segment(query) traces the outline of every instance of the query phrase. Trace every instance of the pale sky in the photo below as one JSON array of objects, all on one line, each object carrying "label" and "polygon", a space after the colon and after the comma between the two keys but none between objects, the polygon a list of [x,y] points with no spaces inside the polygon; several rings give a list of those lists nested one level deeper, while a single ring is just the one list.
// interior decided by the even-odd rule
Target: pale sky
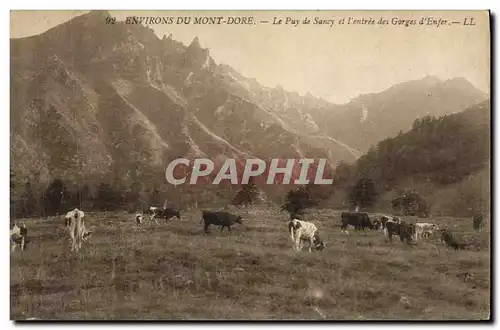
[{"label": "pale sky", "polygon": [[[119,20],[123,20],[128,16],[158,16],[167,17],[192,16],[237,16],[253,16],[257,22],[255,25],[188,25],[166,24],[150,25],[159,37],[172,33],[174,39],[188,45],[195,36],[199,37],[202,47],[209,48],[211,55],[217,63],[226,63],[245,76],[256,78],[262,85],[273,87],[280,84],[285,90],[295,91],[302,95],[307,92],[337,103],[343,103],[360,94],[378,92],[398,83],[431,75],[444,79],[463,77],[485,92],[489,92],[490,52],[489,19],[487,11],[237,11],[109,11]],[[11,11],[10,36],[16,38],[38,34],[71,18],[85,13],[85,11]],[[322,19],[372,18],[377,23],[381,17],[389,21],[387,25],[313,25],[315,16]],[[420,18],[430,17],[463,22],[465,17],[474,18],[475,26],[465,26],[461,24],[446,25],[440,27],[419,25]],[[311,18],[311,24],[294,27],[290,25],[271,25],[275,16],[285,19],[289,17],[302,21],[306,17]],[[392,24],[392,18],[411,20],[416,20],[416,25],[407,27]],[[268,19],[268,24],[258,23]]]}]

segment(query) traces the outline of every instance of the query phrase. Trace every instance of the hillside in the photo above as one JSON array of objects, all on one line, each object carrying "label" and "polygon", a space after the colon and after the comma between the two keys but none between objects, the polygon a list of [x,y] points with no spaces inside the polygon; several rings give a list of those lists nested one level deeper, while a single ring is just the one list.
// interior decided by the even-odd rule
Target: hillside
[{"label": "hillside", "polygon": [[[72,191],[86,189],[94,198],[98,193],[100,184],[106,184],[125,194],[151,193],[158,190],[168,195],[167,190],[174,190],[163,180],[165,168],[170,160],[181,157],[238,158],[327,158],[331,168],[340,160],[353,162],[359,154],[341,142],[327,137],[310,137],[304,129],[299,133],[273,113],[271,107],[289,94],[280,89],[275,90],[262,87],[254,81],[250,87],[237,72],[226,65],[217,65],[196,37],[187,47],[169,37],[158,38],[151,29],[143,26],[122,24],[105,25],[106,12],[96,11],[75,18],[36,36],[11,40],[11,174],[18,191],[12,192],[13,197],[30,194],[27,189],[35,190],[33,199],[41,200],[43,192],[55,178],[61,178]],[[305,110],[327,102],[311,97],[296,96],[287,102],[287,106]]]},{"label": "hillside", "polygon": [[366,177],[373,181],[380,196],[380,203],[387,208],[390,199],[406,190],[416,191],[434,204],[433,212],[442,212],[450,214],[470,215],[475,211],[482,209],[489,210],[490,154],[490,104],[487,100],[458,113],[435,118],[428,116],[415,121],[410,131],[382,141],[372,148],[353,165],[344,165],[337,167],[334,182],[344,199],[346,195],[359,179]]},{"label": "hillside", "polygon": [[[174,40],[171,35],[160,38],[148,27],[118,22],[112,25],[104,24],[107,11],[93,11],[57,26],[39,35],[11,40],[10,128],[11,198],[15,215],[46,214],[45,193],[56,179],[61,179],[68,192],[64,202],[67,207],[76,203],[91,208],[99,196],[113,195],[111,205],[141,200],[140,204],[161,203],[166,199],[179,206],[202,200],[227,199],[237,187],[175,187],[168,185],[164,179],[165,168],[172,159],[204,157],[221,160],[231,157],[241,160],[249,158],[324,158],[328,160],[327,176],[340,162],[353,163],[366,151],[367,147],[408,127],[419,109],[420,113],[442,114],[470,104],[485,96],[462,79],[446,82],[425,80],[400,84],[380,93],[361,96],[346,105],[336,105],[309,94],[302,96],[279,87],[271,88],[260,85],[255,79],[244,77],[227,64],[217,64],[195,36],[189,46]],[[288,186],[263,186],[269,199],[280,200]],[[359,126],[359,102],[369,110],[367,119]],[[432,96],[422,99],[422,92]]]},{"label": "hillside", "polygon": [[396,136],[400,131],[405,132],[411,129],[414,120],[428,116],[438,117],[456,112],[476,104],[487,99],[488,95],[476,88],[464,78],[456,78],[443,81],[435,76],[428,76],[423,79],[405,82],[393,86],[383,92],[361,95],[344,105],[331,108],[322,108],[313,112],[313,117],[319,125],[321,130],[327,134],[342,141],[352,147],[364,152],[377,143],[387,138]]}]

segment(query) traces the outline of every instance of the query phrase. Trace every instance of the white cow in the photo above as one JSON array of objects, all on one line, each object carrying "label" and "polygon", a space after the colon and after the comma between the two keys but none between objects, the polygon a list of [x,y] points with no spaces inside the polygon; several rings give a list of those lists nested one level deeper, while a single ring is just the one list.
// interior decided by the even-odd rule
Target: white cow
[{"label": "white cow", "polygon": [[160,209],[158,207],[150,206],[149,209],[150,215],[151,213],[150,219],[150,223],[154,221],[155,223],[159,223],[158,222],[156,219],[157,214]]},{"label": "white cow", "polygon": [[141,213],[136,213],[135,218],[137,225],[140,225],[142,223],[143,219],[143,214]]},{"label": "white cow", "polygon": [[292,219],[289,223],[288,227],[291,237],[293,244],[293,249],[296,251],[301,251],[303,246],[302,245],[302,241],[304,240],[309,242],[309,253],[312,249],[313,244],[317,250],[324,250],[325,244],[319,236],[318,229],[313,223],[299,220],[297,219]]},{"label": "white cow", "polygon": [[415,226],[415,241],[418,241],[418,239],[425,236],[429,236],[436,232],[438,232],[440,229],[438,225],[431,223],[416,223]]},{"label": "white cow", "polygon": [[11,252],[14,252],[17,245],[19,245],[22,251],[25,247],[27,230],[26,225],[22,222],[21,222],[19,227],[16,222],[13,227],[10,231],[10,236]]},{"label": "white cow", "polygon": [[75,208],[74,210],[67,213],[65,217],[65,225],[69,230],[71,241],[71,251],[76,251],[78,252],[81,248],[83,242],[88,240],[88,236],[92,234],[85,229],[84,218],[84,212]]}]

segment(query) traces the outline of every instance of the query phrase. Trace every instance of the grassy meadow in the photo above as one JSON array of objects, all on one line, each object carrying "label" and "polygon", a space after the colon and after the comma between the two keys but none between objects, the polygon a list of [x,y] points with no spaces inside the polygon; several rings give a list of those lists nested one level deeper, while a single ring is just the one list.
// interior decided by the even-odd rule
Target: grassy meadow
[{"label": "grassy meadow", "polygon": [[[351,228],[349,237],[340,233],[340,210],[310,210],[306,218],[315,223],[327,245],[323,252],[294,252],[287,229],[287,213],[279,213],[274,209],[256,207],[238,211],[243,215],[244,225],[234,224],[231,234],[212,226],[210,234],[204,234],[200,210],[184,211],[181,220],[174,218],[167,223],[135,225],[134,215],[121,212],[97,213],[85,212],[86,227],[93,232],[89,244],[85,244],[80,254],[70,253],[68,236],[62,217],[43,219],[24,219],[31,241],[26,250],[11,252],[10,275],[11,319],[74,320],[285,320],[305,319],[354,320],[484,320],[489,318],[490,304],[490,244],[488,224],[483,232],[473,232],[470,218],[439,217],[420,220],[434,222],[453,231],[458,238],[474,242],[474,249],[455,252],[436,240],[420,241],[414,246],[402,245],[397,236],[391,245],[379,231],[354,232]],[[417,218],[403,217],[410,222],[416,222]]]}]

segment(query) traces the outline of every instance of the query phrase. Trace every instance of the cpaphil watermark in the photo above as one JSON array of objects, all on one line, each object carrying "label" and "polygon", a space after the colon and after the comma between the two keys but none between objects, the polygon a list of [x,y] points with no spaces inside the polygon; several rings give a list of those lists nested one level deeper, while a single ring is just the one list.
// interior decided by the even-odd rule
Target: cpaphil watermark
[{"label": "cpaphil watermark", "polygon": [[271,159],[266,161],[261,159],[250,159],[240,160],[229,158],[222,161],[201,158],[192,160],[184,158],[172,160],[168,165],[165,172],[167,182],[173,185],[178,185],[189,184],[193,185],[200,184],[220,184],[224,182],[232,184],[247,184],[251,181],[255,183],[266,184],[286,184],[303,185],[307,184],[326,185],[332,184],[333,180],[325,177],[325,168],[327,163],[326,159],[310,159],[306,158],[298,159]]}]

